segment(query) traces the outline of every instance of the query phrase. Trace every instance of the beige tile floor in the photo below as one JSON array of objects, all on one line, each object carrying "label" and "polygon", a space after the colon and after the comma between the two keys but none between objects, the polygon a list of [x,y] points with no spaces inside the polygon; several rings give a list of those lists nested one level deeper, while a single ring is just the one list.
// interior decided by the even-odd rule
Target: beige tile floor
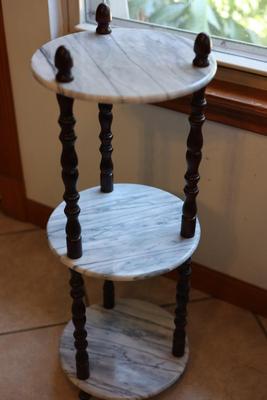
[{"label": "beige tile floor", "polygon": [[[76,388],[68,382],[60,368],[58,357],[58,340],[65,323],[70,317],[70,301],[68,293],[68,272],[49,251],[43,231],[31,225],[19,223],[0,214],[0,255],[1,259],[0,300],[0,400],[65,400],[78,399]],[[153,399],[155,400],[267,400],[267,320],[254,315],[249,312],[215,299],[204,293],[192,289],[189,307],[189,324],[188,329],[191,356],[187,370],[182,380],[164,393]],[[161,305],[170,311],[174,311],[175,282],[164,278],[156,278],[148,281],[117,284],[117,295],[122,296],[129,296],[152,301]],[[94,280],[86,280],[87,292],[90,302],[101,301],[102,283]]]}]

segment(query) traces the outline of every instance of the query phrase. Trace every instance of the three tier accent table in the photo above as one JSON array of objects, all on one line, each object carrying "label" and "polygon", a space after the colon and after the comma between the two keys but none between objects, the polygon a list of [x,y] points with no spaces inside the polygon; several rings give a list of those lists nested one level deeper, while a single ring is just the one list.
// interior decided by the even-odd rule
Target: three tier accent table
[{"label": "three tier accent table", "polygon": [[[80,400],[89,399],[91,395],[101,399],[130,400],[148,398],[160,393],[177,381],[184,372],[188,359],[188,345],[185,331],[191,269],[191,257],[197,247],[200,237],[200,228],[197,218],[196,197],[198,193],[199,169],[203,141],[202,126],[205,120],[204,109],[206,105],[205,88],[216,72],[216,62],[210,54],[210,39],[204,32],[198,35],[194,44],[189,40],[170,32],[145,29],[110,28],[110,10],[105,4],[98,6],[96,18],[98,24],[96,32],[79,32],[51,41],[37,50],[32,59],[32,68],[35,78],[44,86],[56,93],[60,111],[59,124],[61,128],[60,138],[63,148],[61,157],[62,175],[65,187],[64,200],[52,213],[47,226],[48,239],[50,247],[71,272],[72,320],[67,324],[60,341],[60,355],[62,367],[69,378],[80,390]],[[112,141],[112,103],[153,103],[180,97],[192,93],[191,127],[188,139],[186,156],[188,167],[186,174],[185,202],[174,195],[153,187],[134,184],[113,184]],[[73,108],[74,99],[94,101],[99,104],[101,168],[100,186],[77,193],[78,161],[75,146],[75,140]],[[114,281],[131,281],[161,275],[176,268],[180,276],[177,284],[175,320],[168,312],[153,304],[133,299],[115,299]],[[93,305],[85,308],[83,275],[105,279],[103,291],[103,305]]]}]

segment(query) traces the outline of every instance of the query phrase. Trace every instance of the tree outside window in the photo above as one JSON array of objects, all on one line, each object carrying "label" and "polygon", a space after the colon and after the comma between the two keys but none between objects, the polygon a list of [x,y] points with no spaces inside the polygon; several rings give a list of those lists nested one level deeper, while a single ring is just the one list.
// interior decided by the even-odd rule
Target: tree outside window
[{"label": "tree outside window", "polygon": [[267,46],[267,0],[128,0],[129,14],[129,18],[177,28],[194,32],[204,31],[214,36],[250,43],[262,46]]}]

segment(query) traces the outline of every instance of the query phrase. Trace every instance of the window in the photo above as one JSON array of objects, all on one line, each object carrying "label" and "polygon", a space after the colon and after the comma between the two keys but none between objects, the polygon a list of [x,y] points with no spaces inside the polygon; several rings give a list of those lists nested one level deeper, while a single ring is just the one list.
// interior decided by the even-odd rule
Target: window
[{"label": "window", "polygon": [[[115,23],[132,25],[141,24],[146,27],[152,26],[161,28],[178,30],[184,35],[188,36],[203,31],[209,33],[213,38],[214,48],[218,54],[218,59],[223,65],[232,64],[236,62],[241,69],[252,70],[265,74],[267,73],[267,0],[105,0],[111,7]],[[86,0],[85,12],[85,18],[88,23],[94,21],[96,7],[102,1],[98,0]],[[243,58],[234,60],[232,56]]]},{"label": "window", "polygon": [[204,31],[218,37],[226,38],[251,43],[262,46],[267,46],[267,1],[257,0],[238,0],[236,1],[214,0],[129,0],[124,2],[128,9],[129,17],[134,20],[138,20],[195,32]]}]

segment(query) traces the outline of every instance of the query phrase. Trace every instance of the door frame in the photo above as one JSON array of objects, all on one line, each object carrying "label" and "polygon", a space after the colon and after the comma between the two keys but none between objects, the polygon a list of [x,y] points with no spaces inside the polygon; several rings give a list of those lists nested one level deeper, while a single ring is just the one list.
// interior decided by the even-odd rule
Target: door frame
[{"label": "door frame", "polygon": [[1,206],[2,211],[15,218],[22,220],[26,220],[27,216],[26,209],[26,193],[22,166],[17,127],[11,80],[4,24],[2,1],[0,0],[0,88],[0,139],[1,143],[0,150],[0,184]]}]

